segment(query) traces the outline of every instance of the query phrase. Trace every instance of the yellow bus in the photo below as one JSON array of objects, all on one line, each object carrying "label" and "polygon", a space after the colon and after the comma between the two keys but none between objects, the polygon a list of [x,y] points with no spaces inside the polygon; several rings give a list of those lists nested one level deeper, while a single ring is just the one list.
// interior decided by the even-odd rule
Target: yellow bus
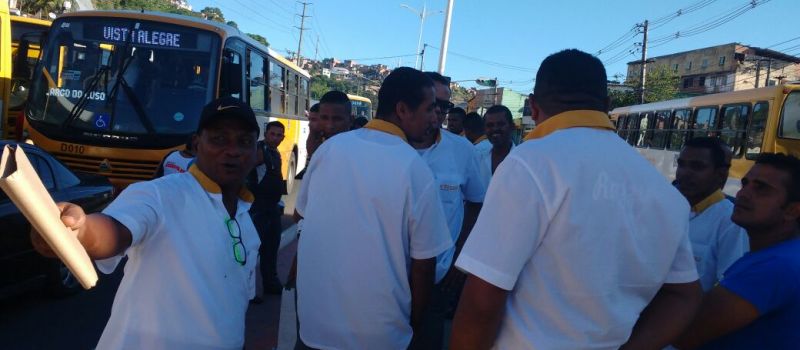
[{"label": "yellow bus", "polygon": [[357,95],[347,94],[347,95],[351,102],[352,106],[351,115],[352,113],[353,118],[364,117],[369,120],[373,119],[372,108],[372,103],[370,99]]},{"label": "yellow bus", "polygon": [[12,64],[10,96],[8,102],[8,113],[2,125],[2,138],[7,139],[18,139],[21,135],[23,116],[23,111],[30,87],[30,83],[35,67],[39,60],[41,44],[51,24],[50,21],[11,15],[10,19],[11,37],[11,60]]},{"label": "yellow bus", "polygon": [[733,157],[729,178],[724,190],[726,194],[733,195],[741,188],[740,180],[753,164],[755,158],[761,153],[784,153],[800,157],[800,84],[790,84],[708,95],[617,108],[609,113],[616,125],[618,134],[652,163],[670,180],[674,179],[678,154],[687,139],[699,136],[719,137],[731,147]]},{"label": "yellow bus", "polygon": [[201,109],[206,103],[219,96],[232,96],[249,103],[256,113],[262,128],[271,120],[280,120],[286,127],[286,138],[279,149],[284,160],[283,171],[291,183],[297,168],[306,160],[302,133],[307,131],[306,112],[309,100],[309,74],[292,63],[233,27],[192,17],[161,13],[133,11],[88,11],[65,14],[54,21],[42,54],[41,67],[34,75],[26,113],[30,138],[36,144],[53,154],[73,169],[107,176],[118,187],[153,177],[160,160],[170,151],[180,148],[196,129]]},{"label": "yellow bus", "polygon": [[[0,122],[0,127],[3,128],[3,133],[5,133],[7,128],[5,122],[8,116],[8,104],[11,87],[11,55],[7,54],[0,54]],[[10,18],[9,8],[7,2],[0,1],[0,53],[11,53],[11,41]]]}]

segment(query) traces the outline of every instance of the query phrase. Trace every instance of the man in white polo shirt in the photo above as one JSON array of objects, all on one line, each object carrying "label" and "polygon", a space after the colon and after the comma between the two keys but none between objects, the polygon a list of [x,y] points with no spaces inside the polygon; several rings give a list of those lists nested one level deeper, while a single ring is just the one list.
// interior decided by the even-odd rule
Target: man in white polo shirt
[{"label": "man in white polo shirt", "polygon": [[676,187],[691,205],[690,226],[689,234],[702,288],[706,292],[715,286],[728,268],[748,251],[748,238],[744,229],[732,222],[731,217],[734,206],[732,202],[727,200],[720,189],[720,183],[724,183],[728,177],[730,163],[723,149],[723,144],[719,139],[707,137],[698,137],[687,140],[677,160],[676,179]]},{"label": "man in white polo shirt", "polygon": [[[69,227],[78,231],[78,239],[93,259],[112,259],[97,262],[101,271],[109,273],[114,270],[119,256],[128,255],[125,273],[114,300],[110,318],[96,349],[242,349],[244,344],[245,313],[255,290],[255,270],[260,242],[248,212],[253,196],[244,187],[244,179],[254,165],[259,128],[254,114],[249,106],[234,98],[226,97],[212,102],[203,108],[196,137],[197,153],[196,161],[188,172],[130,185],[100,214],[85,215],[78,205],[61,202],[62,221]],[[42,253],[51,253],[35,231],[32,235],[35,247]]]},{"label": "man in white polo shirt", "polygon": [[480,170],[485,178],[490,179],[494,173],[497,167],[508,155],[515,146],[511,134],[515,127],[511,112],[506,106],[500,105],[493,105],[485,113],[483,118],[486,135],[488,139],[488,145],[484,144],[477,147],[480,165]]},{"label": "man in white polo shirt", "polygon": [[296,212],[305,219],[298,245],[297,266],[298,317],[300,321],[300,335],[296,349],[406,349],[416,332],[434,282],[436,257],[452,245],[447,226],[438,198],[438,185],[428,167],[408,142],[420,142],[435,112],[433,83],[423,73],[411,68],[401,67],[393,71],[384,81],[379,91],[377,117],[363,128],[338,135],[325,141],[312,159],[297,198]]},{"label": "man in white polo shirt", "polygon": [[[454,261],[477,218],[489,180],[481,175],[474,147],[465,137],[453,132],[448,132],[442,128],[442,122],[448,113],[449,99],[451,94],[447,78],[435,72],[424,72],[433,80],[437,99],[436,117],[431,120],[430,127],[420,142],[409,142],[419,153],[431,169],[438,185],[439,198],[448,224],[450,236],[455,245],[437,257],[436,279],[437,285],[434,290],[430,306],[425,317],[425,326],[423,330],[423,339],[418,338],[415,348],[441,348],[444,331],[444,318],[448,310],[454,308],[463,280],[463,274],[455,269],[451,270]],[[447,274],[448,280],[442,281]]]},{"label": "man in white polo shirt", "polygon": [[659,349],[669,344],[689,323],[700,301],[701,294],[688,236],[689,207],[685,200],[648,162],[616,135],[606,113],[608,105],[606,75],[602,63],[595,57],[577,50],[566,50],[549,56],[540,64],[531,105],[537,128],[499,166],[491,182],[481,214],[455,265],[469,273],[454,321],[451,343],[452,349],[485,349],[493,346],[498,349],[616,349],[620,348]]}]

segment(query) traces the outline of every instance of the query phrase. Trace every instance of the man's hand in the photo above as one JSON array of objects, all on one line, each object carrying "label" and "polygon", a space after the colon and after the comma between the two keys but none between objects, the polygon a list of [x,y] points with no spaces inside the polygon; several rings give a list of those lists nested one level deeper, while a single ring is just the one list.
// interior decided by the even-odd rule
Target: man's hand
[{"label": "man's hand", "polygon": [[[86,221],[86,215],[82,208],[75,204],[66,202],[62,202],[57,204],[61,214],[60,218],[63,224],[73,232],[80,239],[82,230]],[[32,244],[35,250],[40,254],[47,257],[55,257],[57,256],[41,235],[33,226],[30,233]]]}]

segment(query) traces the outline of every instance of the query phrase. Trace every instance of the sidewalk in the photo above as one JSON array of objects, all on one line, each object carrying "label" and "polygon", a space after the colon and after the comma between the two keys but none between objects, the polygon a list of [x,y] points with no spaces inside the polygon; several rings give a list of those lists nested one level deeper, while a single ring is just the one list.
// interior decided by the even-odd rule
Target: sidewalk
[{"label": "sidewalk", "polygon": [[[246,326],[245,341],[246,349],[250,350],[275,349],[278,343],[278,334],[281,299],[280,295],[265,295],[263,303],[259,304],[250,304],[246,317]],[[296,238],[296,225],[291,225],[282,232],[282,236],[277,265],[278,274],[282,281],[285,281],[286,276],[291,265],[292,259],[296,252],[297,243]]]}]

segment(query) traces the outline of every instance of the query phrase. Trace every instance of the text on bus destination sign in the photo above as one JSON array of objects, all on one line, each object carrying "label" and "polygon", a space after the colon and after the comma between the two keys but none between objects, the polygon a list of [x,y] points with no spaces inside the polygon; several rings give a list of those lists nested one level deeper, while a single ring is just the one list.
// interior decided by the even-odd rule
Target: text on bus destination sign
[{"label": "text on bus destination sign", "polygon": [[132,29],[124,27],[108,26],[103,26],[103,37],[105,40],[121,42],[130,42],[136,44],[143,44],[155,46],[171,47],[176,48],[181,48],[181,34],[162,31],[153,31],[141,29]]}]

